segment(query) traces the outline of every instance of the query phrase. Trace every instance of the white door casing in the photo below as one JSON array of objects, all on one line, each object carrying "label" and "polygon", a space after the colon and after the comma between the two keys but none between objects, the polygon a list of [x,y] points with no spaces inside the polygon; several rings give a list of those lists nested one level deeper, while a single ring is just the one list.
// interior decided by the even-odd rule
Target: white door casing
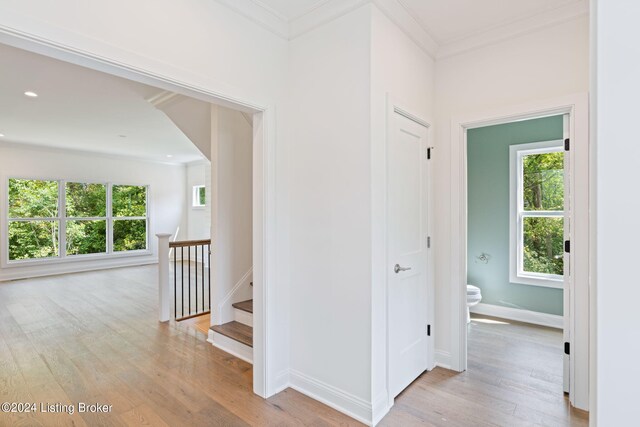
[{"label": "white door casing", "polygon": [[387,148],[388,170],[387,196],[388,216],[387,228],[388,238],[388,256],[387,261],[389,328],[389,378],[390,396],[395,397],[428,368],[428,342],[427,335],[428,313],[428,182],[427,140],[428,132],[427,127],[395,111],[390,121],[390,131]]},{"label": "white door casing", "polygon": [[[571,317],[570,313],[571,307],[571,258],[570,253],[564,252],[564,261],[563,306],[563,343],[571,343],[571,326],[570,321]],[[570,241],[571,239],[571,187],[571,166],[570,151],[565,148],[564,155],[564,241]],[[571,381],[571,366],[570,355],[566,353],[563,347],[563,392],[570,394]],[[563,117],[563,138],[565,141],[570,138],[570,117],[566,113]]]}]

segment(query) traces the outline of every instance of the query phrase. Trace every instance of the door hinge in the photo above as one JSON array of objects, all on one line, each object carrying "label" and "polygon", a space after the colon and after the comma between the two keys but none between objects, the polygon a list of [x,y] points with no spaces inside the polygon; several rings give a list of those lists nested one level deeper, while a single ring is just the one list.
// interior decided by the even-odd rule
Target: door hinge
[{"label": "door hinge", "polygon": [[570,344],[569,342],[565,342],[564,345],[564,352],[566,355],[570,355]]},{"label": "door hinge", "polygon": [[431,158],[431,152],[432,148],[430,147],[428,148],[427,149],[427,159],[430,160]]},{"label": "door hinge", "polygon": [[429,235],[427,238],[427,248],[431,248],[431,238]]},{"label": "door hinge", "polygon": [[566,151],[570,151],[570,139],[568,138],[567,137],[564,141],[564,150]]},{"label": "door hinge", "polygon": [[564,243],[564,250],[566,253],[570,253],[571,246],[570,241],[571,240],[566,240]]},{"label": "door hinge", "polygon": [[431,336],[431,325],[429,325],[431,324],[427,325],[427,336]]}]

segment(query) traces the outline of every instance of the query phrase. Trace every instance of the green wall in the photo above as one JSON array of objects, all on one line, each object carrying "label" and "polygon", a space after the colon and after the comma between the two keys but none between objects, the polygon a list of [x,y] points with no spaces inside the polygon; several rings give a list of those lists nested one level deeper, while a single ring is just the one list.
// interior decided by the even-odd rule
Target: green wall
[{"label": "green wall", "polygon": [[[482,294],[482,303],[518,308],[557,315],[563,315],[563,297],[562,290],[528,285],[514,284],[509,282],[509,193],[510,189],[509,154],[509,145],[563,139],[563,120],[562,116],[551,117],[468,130],[468,283],[480,287]],[[491,257],[486,264],[476,258],[485,252]]]}]

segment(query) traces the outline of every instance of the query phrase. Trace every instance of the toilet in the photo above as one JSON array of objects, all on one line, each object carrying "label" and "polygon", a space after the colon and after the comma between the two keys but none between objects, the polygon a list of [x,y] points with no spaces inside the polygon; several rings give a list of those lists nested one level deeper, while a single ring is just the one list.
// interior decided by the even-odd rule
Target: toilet
[{"label": "toilet", "polygon": [[481,292],[480,288],[472,285],[467,285],[467,323],[470,323],[470,307],[477,305],[482,299]]}]

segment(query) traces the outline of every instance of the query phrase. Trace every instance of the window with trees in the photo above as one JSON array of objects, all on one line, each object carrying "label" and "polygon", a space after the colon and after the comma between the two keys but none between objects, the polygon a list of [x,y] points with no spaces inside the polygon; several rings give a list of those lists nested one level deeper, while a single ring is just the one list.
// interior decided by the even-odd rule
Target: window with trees
[{"label": "window with trees", "polygon": [[206,205],[206,189],[204,185],[197,185],[193,187],[192,206],[195,207],[205,207]]},{"label": "window with trees", "polygon": [[11,178],[8,182],[8,262],[70,258],[86,255],[100,256],[131,251],[142,251],[148,249],[147,186],[117,185],[102,183],[88,183],[57,180],[36,180]]},{"label": "window with trees", "polygon": [[564,268],[564,154],[561,140],[511,146],[511,251],[512,255],[511,270],[511,282],[553,287],[562,287]]}]

